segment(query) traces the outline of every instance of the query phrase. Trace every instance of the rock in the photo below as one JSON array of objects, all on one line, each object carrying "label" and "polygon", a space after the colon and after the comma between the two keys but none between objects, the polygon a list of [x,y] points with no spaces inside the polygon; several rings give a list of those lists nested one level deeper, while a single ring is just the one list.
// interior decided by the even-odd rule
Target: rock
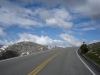
[{"label": "rock", "polygon": [[14,51],[6,51],[6,52],[2,54],[1,58],[4,59],[6,59],[19,56],[19,53],[18,53]]}]

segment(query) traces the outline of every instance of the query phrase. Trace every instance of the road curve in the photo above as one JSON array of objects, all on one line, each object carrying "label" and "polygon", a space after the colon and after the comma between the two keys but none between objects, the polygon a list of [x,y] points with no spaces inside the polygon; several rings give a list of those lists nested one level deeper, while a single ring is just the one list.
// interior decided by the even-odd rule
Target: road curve
[{"label": "road curve", "polygon": [[[100,71],[95,68],[95,67],[90,64],[81,56],[78,54],[77,56],[77,49],[79,48],[73,47],[71,48],[60,48],[55,50],[51,50],[39,53],[33,54],[26,56],[13,59],[9,60],[3,61],[0,62],[0,75],[30,75],[28,74],[33,75],[35,75],[34,73],[32,74],[29,74],[38,68],[36,67],[39,67],[40,70],[39,70],[38,70],[36,75],[94,75],[100,75]],[[90,68],[88,69],[83,63],[83,62]],[[82,62],[80,59],[80,58],[84,61]],[[40,68],[42,64],[42,68],[40,69]],[[92,72],[89,70],[90,69],[92,70]],[[64,52],[61,52],[62,51]]]}]

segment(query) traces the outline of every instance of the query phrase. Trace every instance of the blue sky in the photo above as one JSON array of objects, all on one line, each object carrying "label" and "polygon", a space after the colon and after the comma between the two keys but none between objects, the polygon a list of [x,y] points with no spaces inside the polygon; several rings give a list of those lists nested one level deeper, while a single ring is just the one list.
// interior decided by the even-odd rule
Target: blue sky
[{"label": "blue sky", "polygon": [[13,0],[0,0],[0,44],[5,45],[11,45],[11,44],[23,41],[30,41],[38,43],[44,45],[49,45],[54,46],[52,45],[63,46],[79,46],[83,43],[81,42],[84,41],[88,44],[100,41],[100,0],[60,0],[55,1],[53,0]]}]

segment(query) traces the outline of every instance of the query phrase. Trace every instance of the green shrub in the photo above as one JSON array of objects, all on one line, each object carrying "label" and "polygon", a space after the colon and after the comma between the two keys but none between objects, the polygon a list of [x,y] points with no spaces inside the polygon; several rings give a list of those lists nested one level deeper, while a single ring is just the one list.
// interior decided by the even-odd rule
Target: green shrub
[{"label": "green shrub", "polygon": [[82,54],[84,54],[88,52],[88,50],[87,45],[83,43],[80,48],[81,55]]}]

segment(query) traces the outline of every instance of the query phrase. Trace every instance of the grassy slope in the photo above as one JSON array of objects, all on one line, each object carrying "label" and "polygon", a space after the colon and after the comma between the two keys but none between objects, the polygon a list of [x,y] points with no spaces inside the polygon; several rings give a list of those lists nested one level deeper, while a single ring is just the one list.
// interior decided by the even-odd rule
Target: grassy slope
[{"label": "grassy slope", "polygon": [[100,65],[100,42],[96,42],[98,43],[94,43],[89,45],[88,46],[89,51],[84,55],[86,56],[91,60]]}]

